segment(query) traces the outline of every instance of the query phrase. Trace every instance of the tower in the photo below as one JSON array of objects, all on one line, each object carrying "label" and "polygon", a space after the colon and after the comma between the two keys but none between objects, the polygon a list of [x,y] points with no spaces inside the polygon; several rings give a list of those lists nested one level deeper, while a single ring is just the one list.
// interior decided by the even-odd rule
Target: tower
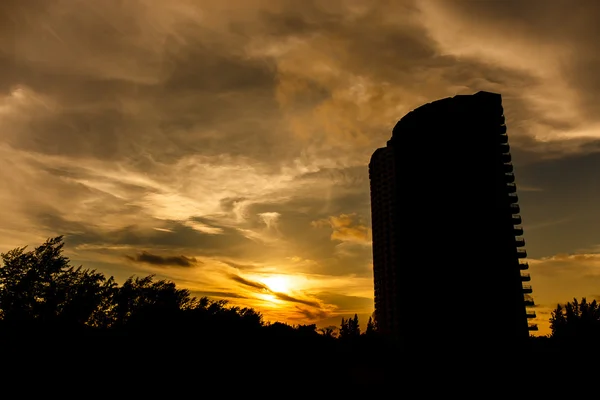
[{"label": "tower", "polygon": [[480,92],[473,95],[459,95],[429,103],[410,112],[397,123],[386,147],[375,150],[369,165],[373,240],[373,254],[376,321],[381,332],[401,339],[405,343],[471,346],[483,338],[522,343],[536,327],[526,321],[536,315],[525,307],[533,305],[528,274],[523,272],[527,268],[517,191],[500,94]]}]

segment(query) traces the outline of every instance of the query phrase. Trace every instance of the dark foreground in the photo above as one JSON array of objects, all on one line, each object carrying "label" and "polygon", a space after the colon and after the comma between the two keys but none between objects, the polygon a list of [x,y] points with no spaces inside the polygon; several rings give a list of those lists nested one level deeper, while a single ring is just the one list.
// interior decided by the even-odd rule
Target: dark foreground
[{"label": "dark foreground", "polygon": [[408,389],[429,393],[461,391],[475,383],[491,387],[515,384],[537,375],[550,376],[557,365],[575,365],[599,352],[567,351],[544,343],[518,350],[497,346],[469,352],[453,350],[432,352],[425,348],[401,349],[378,343],[342,343],[338,341],[286,342],[271,338],[207,338],[142,336],[113,337],[101,336],[74,337],[51,335],[29,335],[3,337],[2,376],[4,388],[16,386],[26,394],[43,392],[99,397],[113,396],[162,397],[183,393],[199,397],[224,398],[245,393],[253,399],[258,393],[263,397],[294,398],[305,392],[321,399],[325,393],[347,393],[351,395],[369,391]]}]

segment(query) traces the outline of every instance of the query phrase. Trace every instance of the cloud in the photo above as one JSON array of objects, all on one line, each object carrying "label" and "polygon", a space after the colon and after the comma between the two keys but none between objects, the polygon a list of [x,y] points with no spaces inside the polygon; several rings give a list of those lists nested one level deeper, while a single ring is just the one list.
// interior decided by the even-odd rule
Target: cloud
[{"label": "cloud", "polygon": [[277,229],[277,223],[279,219],[282,215],[277,212],[263,212],[265,213],[260,213],[258,214],[261,219],[267,227],[269,229]]},{"label": "cloud", "polygon": [[171,230],[166,228],[160,228],[154,227],[156,228],[152,228],[158,231],[165,232],[173,233],[174,231]]},{"label": "cloud", "polygon": [[326,219],[317,220],[312,222],[312,227],[317,227],[330,226],[333,231],[331,235],[331,240],[335,240],[345,242],[350,242],[364,244],[370,244],[371,240],[371,230],[366,226],[361,223],[359,218],[355,212],[351,214],[342,214],[338,216],[332,216]]},{"label": "cloud", "polygon": [[564,253],[561,253],[538,259],[529,259],[528,261],[532,267],[539,274],[550,275],[563,274],[567,274],[574,278],[585,278],[600,279],[600,253],[576,253],[570,254]]},{"label": "cloud", "polygon": [[257,289],[262,292],[265,292],[275,297],[276,299],[288,302],[302,304],[317,308],[321,308],[321,304],[318,301],[296,297],[288,294],[275,291],[270,288],[265,284],[261,282],[250,280],[242,277],[238,275],[230,275],[230,279],[252,289]]},{"label": "cloud", "polygon": [[297,307],[297,311],[302,315],[302,317],[312,321],[317,321],[322,320],[329,317],[330,313],[326,311],[322,310],[313,311],[308,309]]},{"label": "cloud", "polygon": [[369,312],[373,307],[373,297],[366,297],[347,295],[334,292],[323,292],[319,293],[316,293],[315,296],[326,303],[337,305],[337,313],[362,312]]},{"label": "cloud", "polygon": [[201,297],[207,297],[217,299],[248,299],[248,297],[235,292],[217,291],[194,291],[190,293],[192,296]]},{"label": "cloud", "polygon": [[239,283],[245,286],[264,291],[270,292],[270,290],[267,285],[263,284],[263,283],[250,280],[244,278],[238,275],[231,275],[230,278],[234,281]]},{"label": "cloud", "polygon": [[[525,85],[513,81],[506,81],[496,87],[504,94],[505,106],[509,129],[519,134],[511,135],[511,142],[522,148],[530,145],[530,152],[543,154],[550,150],[563,154],[584,151],[583,143],[596,141],[600,135],[600,121],[598,117],[596,96],[597,80],[593,75],[598,63],[590,54],[594,54],[598,45],[591,39],[598,29],[588,21],[597,10],[597,4],[586,3],[572,9],[559,2],[548,5],[542,2],[534,1],[517,4],[510,2],[483,2],[467,7],[461,2],[430,1],[422,0],[417,3],[421,12],[420,19],[441,52],[464,62],[481,62],[510,70],[530,77]],[[560,18],[561,29],[552,28]]]},{"label": "cloud", "polygon": [[310,300],[303,299],[291,296],[284,293],[274,292],[272,292],[275,297],[281,300],[296,303],[298,303],[306,305],[317,308],[321,307],[321,304],[319,302]]},{"label": "cloud", "polygon": [[126,258],[134,262],[143,263],[160,266],[168,266],[191,267],[197,265],[198,261],[194,258],[190,258],[182,255],[180,256],[162,256],[143,251],[134,256],[126,256]]},{"label": "cloud", "polygon": [[184,221],[183,224],[187,226],[200,232],[201,232],[209,234],[222,234],[224,233],[224,229],[219,227],[211,226],[195,220],[192,217],[191,219]]}]

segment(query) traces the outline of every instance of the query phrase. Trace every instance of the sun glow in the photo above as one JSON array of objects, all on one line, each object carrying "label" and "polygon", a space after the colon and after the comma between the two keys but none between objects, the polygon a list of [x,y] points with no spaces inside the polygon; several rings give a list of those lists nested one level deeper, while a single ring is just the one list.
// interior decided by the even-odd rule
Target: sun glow
[{"label": "sun glow", "polygon": [[290,280],[288,277],[280,275],[276,275],[261,279],[263,283],[268,286],[268,288],[274,292],[281,293],[289,293],[290,289]]},{"label": "sun glow", "polygon": [[[260,294],[259,297],[263,299],[262,300],[272,303],[280,303],[280,302],[274,295],[270,294]],[[274,305],[277,307],[280,307],[278,306]]]}]

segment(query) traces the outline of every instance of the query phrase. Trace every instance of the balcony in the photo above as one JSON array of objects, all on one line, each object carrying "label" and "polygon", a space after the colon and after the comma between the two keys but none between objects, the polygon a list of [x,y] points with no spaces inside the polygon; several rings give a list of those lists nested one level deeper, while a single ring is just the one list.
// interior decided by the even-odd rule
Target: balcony
[{"label": "balcony", "polygon": [[516,191],[516,184],[514,183],[506,183],[508,193],[515,193]]},{"label": "balcony", "polygon": [[521,262],[523,263],[519,263],[519,266],[520,270],[528,270],[529,268],[529,266],[527,262]]},{"label": "balcony", "polygon": [[501,152],[506,153],[508,153],[510,150],[510,145],[509,147],[508,143],[502,143],[501,142],[500,147]]},{"label": "balcony", "polygon": [[527,253],[525,249],[523,248],[519,248],[516,250],[517,258],[525,258],[527,257]]},{"label": "balcony", "polygon": [[517,203],[518,201],[518,197],[516,193],[509,193],[508,195],[509,203]]},{"label": "balcony", "polygon": [[508,143],[508,135],[507,135],[503,133],[499,135],[500,139],[500,143]]},{"label": "balcony", "polygon": [[530,296],[525,295],[524,298],[524,305],[527,306],[534,306],[535,304],[533,298]]},{"label": "balcony", "polygon": [[538,325],[536,324],[529,324],[528,326],[528,330],[531,331],[538,331]]},{"label": "balcony", "polygon": [[528,273],[521,273],[520,278],[521,276],[521,281],[523,282],[530,281],[531,279],[530,274]]},{"label": "balcony", "polygon": [[516,225],[516,224],[520,224],[522,223],[522,219],[520,215],[518,214],[513,214],[511,218],[512,218],[512,223]]},{"label": "balcony", "polygon": [[506,151],[508,152],[503,152],[501,155],[501,159],[506,165],[506,163],[510,163],[512,159],[510,152]]},{"label": "balcony", "polygon": [[515,237],[515,243],[517,247],[523,247],[525,244],[525,240],[524,238],[519,236],[520,237]]},{"label": "balcony", "polygon": [[502,134],[506,134],[507,128],[505,124],[503,123],[499,128],[499,132]]},{"label": "balcony", "polygon": [[514,226],[513,231],[516,236],[523,235],[523,227],[521,226]]},{"label": "balcony", "polygon": [[509,205],[511,206],[510,207],[512,214],[518,214],[520,211],[520,206],[518,204],[514,203]]},{"label": "balcony", "polygon": [[513,173],[512,172],[510,173],[505,173],[505,182],[509,183],[513,183],[515,181],[515,177]]},{"label": "balcony", "polygon": [[536,313],[535,311],[531,311],[527,310],[526,313],[526,317],[527,319],[531,319],[536,318]]},{"label": "balcony", "polygon": [[528,293],[532,293],[533,289],[532,291],[532,286],[530,285],[522,285],[523,289],[523,293],[530,294]]},{"label": "balcony", "polygon": [[513,172],[513,164],[511,162],[507,162],[503,164],[503,168],[504,172]]}]

